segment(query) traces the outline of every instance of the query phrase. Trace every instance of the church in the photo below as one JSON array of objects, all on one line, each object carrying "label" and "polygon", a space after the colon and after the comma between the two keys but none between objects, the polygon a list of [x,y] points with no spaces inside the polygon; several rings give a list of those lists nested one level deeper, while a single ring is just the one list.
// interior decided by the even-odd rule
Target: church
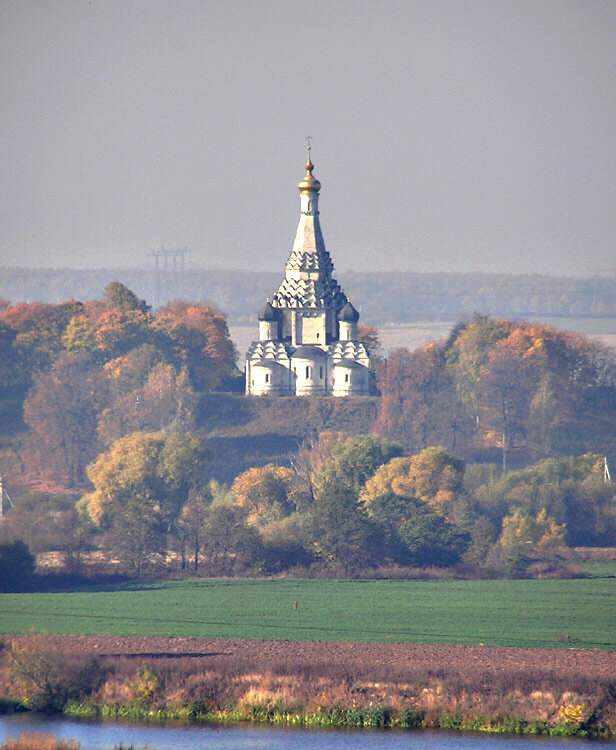
[{"label": "church", "polygon": [[259,340],[252,343],[246,357],[246,395],[307,396],[363,396],[369,394],[369,353],[357,334],[359,314],[332,275],[334,267],[324,242],[319,219],[319,196],[321,184],[313,175],[314,166],[311,160],[311,150],[309,145],[306,173],[298,185],[300,196],[300,217],[294,244],[286,264],[284,277],[277,291],[259,312]]}]

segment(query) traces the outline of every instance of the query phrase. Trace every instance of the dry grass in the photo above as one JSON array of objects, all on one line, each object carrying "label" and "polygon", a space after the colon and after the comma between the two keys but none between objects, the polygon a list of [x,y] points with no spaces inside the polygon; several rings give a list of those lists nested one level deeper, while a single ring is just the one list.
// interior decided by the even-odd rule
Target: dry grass
[{"label": "dry grass", "polygon": [[34,733],[30,734],[26,733],[22,733],[17,739],[8,739],[0,748],[0,750],[79,750],[80,746],[75,740],[65,740],[56,738],[53,734]]}]

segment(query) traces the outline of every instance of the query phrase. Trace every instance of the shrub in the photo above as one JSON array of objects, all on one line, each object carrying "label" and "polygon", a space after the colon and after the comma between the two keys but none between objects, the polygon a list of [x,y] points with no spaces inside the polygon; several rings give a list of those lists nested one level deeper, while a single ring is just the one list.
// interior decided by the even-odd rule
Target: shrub
[{"label": "shrub", "polygon": [[8,739],[0,748],[0,750],[79,750],[80,746],[75,740],[65,740],[59,739],[51,734],[34,733],[32,734],[22,733],[18,739]]},{"label": "shrub", "polygon": [[8,674],[18,693],[18,697],[23,705],[33,710],[46,711],[61,711],[69,700],[82,698],[88,695],[102,683],[104,673],[97,659],[90,657],[76,657],[60,650],[47,634],[39,634],[20,641],[15,640],[11,643],[8,659]]}]

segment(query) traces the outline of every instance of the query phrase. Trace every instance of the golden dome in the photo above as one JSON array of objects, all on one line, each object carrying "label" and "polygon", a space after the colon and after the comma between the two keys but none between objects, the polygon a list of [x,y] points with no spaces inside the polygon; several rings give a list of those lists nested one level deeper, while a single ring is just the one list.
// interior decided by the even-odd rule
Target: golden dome
[{"label": "golden dome", "polygon": [[321,189],[321,184],[312,174],[314,167],[311,161],[310,154],[309,152],[305,168],[307,173],[302,180],[298,183],[299,190],[303,192],[317,192]]}]

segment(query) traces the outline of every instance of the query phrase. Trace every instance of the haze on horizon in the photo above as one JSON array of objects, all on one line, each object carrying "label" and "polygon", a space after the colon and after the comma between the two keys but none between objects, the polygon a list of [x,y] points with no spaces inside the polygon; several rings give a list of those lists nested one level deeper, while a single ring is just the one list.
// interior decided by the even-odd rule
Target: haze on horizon
[{"label": "haze on horizon", "polygon": [[614,267],[616,168],[616,3],[599,0],[383,0],[294,0],[277,2],[166,0],[1,0],[0,7],[2,200],[0,204],[0,265],[59,267],[148,266],[151,250],[190,248],[193,266],[280,271],[292,246],[299,208],[296,185],[303,173],[306,135],[313,136],[315,175],[322,181],[321,217],[327,246],[340,270],[474,271],[582,275]]}]

